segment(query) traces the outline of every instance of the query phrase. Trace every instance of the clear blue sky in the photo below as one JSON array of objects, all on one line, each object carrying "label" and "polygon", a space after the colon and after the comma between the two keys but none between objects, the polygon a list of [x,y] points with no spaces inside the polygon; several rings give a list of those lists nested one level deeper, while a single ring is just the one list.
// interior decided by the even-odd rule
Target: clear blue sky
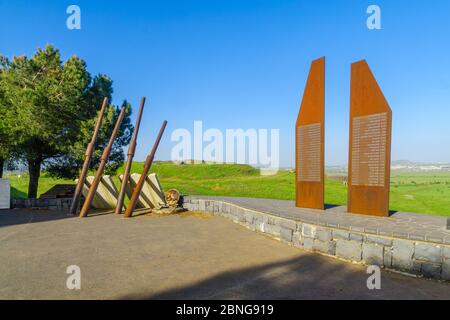
[{"label": "clear blue sky", "polygon": [[[169,120],[168,132],[158,153],[158,158],[168,159],[172,145],[169,138],[171,131],[177,128],[193,129],[193,120],[202,120],[206,128],[281,128],[281,166],[294,165],[294,126],[311,60],[323,56],[327,57],[326,100],[326,161],[328,165],[347,164],[350,63],[366,58],[393,111],[393,160],[405,159],[417,161],[450,162],[450,0],[374,1],[351,0],[343,1],[253,1],[249,0],[197,1],[44,1],[0,1],[0,52],[7,56],[31,54],[49,42],[59,48],[64,59],[75,53],[86,61],[91,74],[106,73],[114,80],[114,103],[119,104],[126,97],[136,109],[140,98],[144,94],[148,100],[138,144],[137,159],[142,161],[150,148],[162,120]],[[378,4],[382,11],[382,30],[371,31],[366,28],[366,10],[369,4]],[[81,7],[82,30],[66,29],[66,9],[72,3]]]}]

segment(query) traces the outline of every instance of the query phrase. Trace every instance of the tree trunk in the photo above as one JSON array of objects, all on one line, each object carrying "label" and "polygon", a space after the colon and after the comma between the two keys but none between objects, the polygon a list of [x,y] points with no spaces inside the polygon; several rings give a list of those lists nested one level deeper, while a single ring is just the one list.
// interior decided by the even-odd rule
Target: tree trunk
[{"label": "tree trunk", "polygon": [[42,161],[41,160],[29,159],[28,161],[29,179],[28,194],[28,198],[37,198],[38,185],[40,174]]},{"label": "tree trunk", "polygon": [[0,157],[0,180],[3,176],[3,169],[5,160],[4,159]]}]

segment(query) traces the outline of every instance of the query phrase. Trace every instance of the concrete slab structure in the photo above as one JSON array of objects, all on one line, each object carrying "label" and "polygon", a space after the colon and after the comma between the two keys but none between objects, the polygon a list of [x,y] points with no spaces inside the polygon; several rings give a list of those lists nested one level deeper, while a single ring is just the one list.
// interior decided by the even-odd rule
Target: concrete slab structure
[{"label": "concrete slab structure", "polygon": [[153,203],[156,208],[161,208],[161,207],[166,205],[166,202],[164,193],[161,185],[158,178],[155,173],[151,173],[153,174],[148,175],[146,181],[148,184],[152,200]]},{"label": "concrete slab structure", "polygon": [[10,183],[9,179],[0,179],[0,209],[9,209],[10,207]]},{"label": "concrete slab structure", "polygon": [[[126,194],[128,198],[130,198],[132,194],[134,188],[136,184],[134,180],[131,177],[133,174],[131,174],[128,182],[126,188]],[[145,208],[146,206],[146,204],[143,198],[141,197],[137,200],[136,208]],[[119,179],[122,184],[123,179],[123,175],[120,175],[119,178]]]},{"label": "concrete slab structure", "polygon": [[[166,204],[163,190],[157,177],[154,172],[147,177],[144,185],[142,189],[141,194],[138,200],[138,207],[143,208],[154,208],[158,209]],[[139,180],[141,175],[136,173],[132,173],[130,177],[131,188],[127,188],[127,191],[129,198],[133,189]]]},{"label": "concrete slab structure", "polygon": [[[117,195],[118,191],[113,182],[111,176],[103,176],[98,187],[92,203],[92,207],[96,209],[112,209],[116,207],[117,199]],[[93,181],[95,177],[91,176],[86,177],[86,182],[83,188],[82,193],[85,198]]]},{"label": "concrete slab structure", "polygon": [[119,190],[118,189],[115,185],[111,176],[107,175],[103,175],[105,176],[102,176],[101,182],[99,187],[101,187],[101,194],[108,198],[108,202],[114,208],[116,207]]}]

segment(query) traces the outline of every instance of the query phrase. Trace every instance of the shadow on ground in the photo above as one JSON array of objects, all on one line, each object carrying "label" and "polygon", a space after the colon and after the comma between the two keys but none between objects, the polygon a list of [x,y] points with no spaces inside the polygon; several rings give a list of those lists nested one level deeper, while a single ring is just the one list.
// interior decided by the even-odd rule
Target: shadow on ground
[{"label": "shadow on ground", "polygon": [[59,212],[55,211],[47,210],[19,209],[14,209],[12,210],[0,210],[0,228],[3,227],[23,224],[45,222],[70,218],[73,218],[74,216]]},{"label": "shadow on ground", "polygon": [[382,290],[368,290],[367,285],[367,275],[364,267],[345,264],[322,256],[307,254],[292,259],[275,262],[263,265],[224,272],[194,284],[154,294],[137,293],[119,297],[119,299],[153,299],[160,300],[173,299],[177,300],[192,299],[235,299],[264,300],[268,299],[279,300],[293,300],[338,299],[352,300],[389,299],[450,299],[450,291],[445,295],[447,287],[435,295],[429,293],[433,290],[413,290],[414,286],[413,282],[420,279],[413,279],[388,272],[384,273]]}]

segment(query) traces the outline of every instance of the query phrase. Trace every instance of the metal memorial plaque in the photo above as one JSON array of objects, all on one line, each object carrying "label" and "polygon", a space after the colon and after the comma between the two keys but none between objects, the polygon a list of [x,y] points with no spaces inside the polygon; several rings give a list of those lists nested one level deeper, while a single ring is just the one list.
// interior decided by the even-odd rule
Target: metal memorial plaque
[{"label": "metal memorial plaque", "polygon": [[353,140],[352,149],[352,185],[373,186],[384,187],[385,179],[386,144],[387,126],[387,113],[382,113],[367,116],[357,117],[353,118],[353,125],[352,136]]},{"label": "metal memorial plaque", "polygon": [[321,123],[316,123],[318,124],[300,125],[297,129],[297,139],[298,143],[297,148],[298,153],[297,158],[297,165],[299,169],[298,172],[297,181],[310,182],[320,182],[321,180]]},{"label": "metal memorial plaque", "polygon": [[296,124],[296,206],[305,208],[324,209],[324,111],[325,99],[324,95],[325,79],[325,58],[321,58],[312,62],[299,113]]},{"label": "metal memorial plaque", "polygon": [[391,131],[392,115],[391,110],[366,62],[362,61],[352,64],[351,85],[350,125],[349,171],[348,184],[348,212],[380,216],[389,216],[390,153],[391,145]]}]

